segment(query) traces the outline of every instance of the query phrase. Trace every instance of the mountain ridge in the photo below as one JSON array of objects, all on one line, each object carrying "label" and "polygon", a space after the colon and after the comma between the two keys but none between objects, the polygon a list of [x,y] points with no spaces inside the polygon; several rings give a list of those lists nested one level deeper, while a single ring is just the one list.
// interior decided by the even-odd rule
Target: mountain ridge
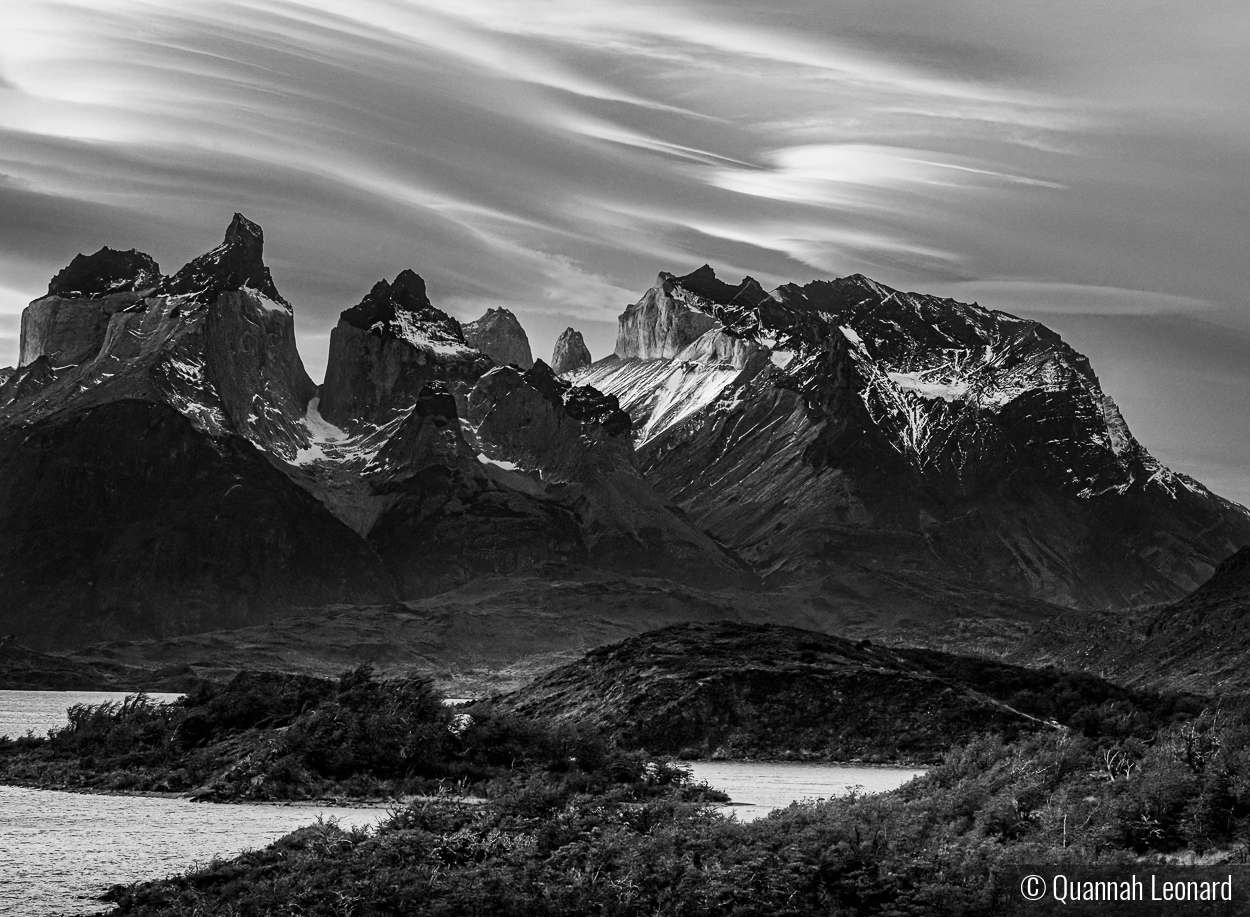
[{"label": "mountain ridge", "polygon": [[[114,637],[139,638],[262,624],[332,604],[420,600],[489,576],[559,575],[583,569],[747,594],[764,589],[841,620],[867,614],[893,621],[892,603],[919,612],[917,584],[928,581],[997,607],[1013,593],[1025,618],[1036,600],[1097,609],[1179,598],[1250,537],[1250,514],[1163,467],[1136,441],[1085,359],[1044,326],[974,305],[896,291],[859,275],[766,291],[752,277],[727,285],[706,265],[683,277],[667,273],[621,316],[616,354],[560,374],[539,360],[526,370],[503,365],[469,343],[462,324],[432,303],[422,276],[407,268],[340,313],[322,386],[308,379],[294,340],[293,310],[264,264],[262,228],[236,213],[221,243],[168,277],[143,253],[102,251],[76,257],[31,307],[25,361],[0,386],[0,536],[0,579],[27,584],[0,604],[0,622],[17,621],[44,646]],[[239,481],[263,510],[255,529],[265,548],[239,555],[214,540]],[[144,525],[181,547],[149,570],[141,563]],[[66,483],[75,475],[128,498],[137,514]],[[198,516],[141,496],[145,480],[159,480],[168,500],[205,508]],[[119,462],[92,458],[118,423]],[[53,584],[58,563],[86,571],[63,591]],[[55,530],[76,556],[43,549]],[[65,489],[84,496],[85,517],[58,495]],[[147,570],[121,592],[122,571]],[[196,586],[184,585],[183,570],[200,570]],[[177,444],[165,459],[147,447]],[[279,555],[285,572],[275,575],[266,564]],[[326,550],[305,544],[314,531]]]},{"label": "mountain ridge", "polygon": [[[621,318],[616,355],[577,372],[576,380],[617,395],[636,423],[641,464],[651,481],[707,530],[766,574],[818,581],[822,565],[875,564],[883,554],[899,554],[912,569],[952,568],[1015,591],[1072,606],[1117,607],[1178,598],[1205,580],[1218,562],[1250,539],[1250,513],[1158,463],[1133,437],[1084,357],[1039,323],[937,297],[902,293],[858,275],[765,292],[751,277],[729,286],[705,266],[683,278],[667,273]],[[663,342],[637,324],[641,314],[652,314]],[[778,535],[783,522],[796,536]],[[712,481],[733,482],[719,492]]]}]

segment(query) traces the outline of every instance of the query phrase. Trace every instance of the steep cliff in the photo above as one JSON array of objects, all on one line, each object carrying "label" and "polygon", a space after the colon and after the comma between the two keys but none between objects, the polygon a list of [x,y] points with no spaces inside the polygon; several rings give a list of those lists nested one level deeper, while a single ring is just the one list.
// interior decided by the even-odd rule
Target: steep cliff
[{"label": "steep cliff", "polygon": [[551,367],[555,375],[563,375],[591,364],[592,358],[581,333],[569,327],[560,335],[554,346]]},{"label": "steep cliff", "polygon": [[[95,325],[40,325],[49,312],[47,298],[34,302],[24,353],[66,341],[96,352],[75,365],[55,365],[47,352],[21,367],[0,391],[0,627],[34,646],[57,647],[105,637],[166,635],[258,623],[334,603],[387,600],[394,595],[389,576],[368,546],[279,469],[309,443],[303,408],[315,391],[296,353],[291,306],[279,295],[262,260],[261,228],[236,214],[222,244],[168,278],[152,277],[147,256],[79,258],[53,281],[58,311],[108,316],[97,346]],[[118,263],[142,268],[128,279]],[[132,300],[124,308],[107,312],[121,297]]]},{"label": "steep cliff", "polygon": [[380,280],[358,305],[343,312],[331,336],[326,378],[321,388],[319,410],[324,418],[335,425],[358,428],[362,425],[385,423],[395,419],[414,403],[426,383],[434,378],[445,381],[472,380],[490,366],[490,360],[467,344],[458,321],[430,304],[422,277],[406,269],[391,284]]},{"label": "steep cliff", "polygon": [[[706,332],[717,328],[718,324],[713,317],[687,304],[684,288],[674,282],[674,275],[661,273],[653,287],[636,303],[628,307],[618,320],[618,335],[615,356],[624,359],[671,359]],[[701,271],[711,271],[706,265]]]},{"label": "steep cliff", "polygon": [[26,365],[46,355],[54,366],[77,364],[96,356],[103,342],[111,316],[140,302],[162,279],[157,263],[148,255],[134,250],[120,252],[104,247],[92,255],[79,254],[50,282],[47,295],[31,303],[22,315],[20,365]]},{"label": "steep cliff", "polygon": [[505,308],[490,309],[479,319],[463,326],[465,340],[471,346],[486,354],[496,365],[514,365],[523,370],[531,369],[534,363],[528,338],[524,329],[514,314]]}]

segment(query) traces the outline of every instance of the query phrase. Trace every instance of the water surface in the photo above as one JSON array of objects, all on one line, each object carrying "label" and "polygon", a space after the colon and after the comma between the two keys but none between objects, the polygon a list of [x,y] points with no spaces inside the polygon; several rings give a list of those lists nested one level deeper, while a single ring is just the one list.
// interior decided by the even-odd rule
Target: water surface
[{"label": "water surface", "polygon": [[[112,885],[153,879],[186,871],[195,865],[263,847],[294,829],[316,822],[318,815],[339,820],[342,825],[374,825],[386,816],[383,809],[203,804],[182,799],[93,795],[0,786],[0,915],[39,917],[95,913],[105,908],[96,898]],[[734,804],[723,809],[746,822],[796,801],[842,796],[853,790],[870,793],[894,790],[924,769],[813,764],[700,761],[690,763],[694,777],[730,794]],[[66,709],[73,704],[123,700],[125,692],[0,691],[0,734],[23,735],[30,730],[38,736],[67,723]],[[164,694],[151,696],[167,703],[180,695]]]},{"label": "water surface", "polygon": [[[265,846],[294,829],[316,822],[319,815],[338,819],[343,826],[375,824],[386,815],[383,809],[203,804],[182,799],[81,794],[0,786],[0,915],[30,917],[95,913],[107,908],[95,898],[112,885],[157,878],[187,870],[195,864]],[[71,705],[121,701],[134,692],[0,691],[0,735],[21,736],[31,731],[39,737],[68,723],[66,711]],[[170,702],[181,694],[152,694],[153,701]]]},{"label": "water surface", "polygon": [[817,764],[813,763],[696,761],[684,763],[691,769],[693,777],[729,794],[733,804],[722,809],[743,821],[751,821],[796,801],[823,799],[845,795],[851,792],[878,793],[895,789],[927,771],[922,768]]},{"label": "water surface", "polygon": [[[43,737],[51,729],[62,727],[68,723],[66,712],[70,706],[77,704],[97,705],[106,702],[119,702],[137,692],[96,692],[43,690],[39,691],[7,691],[0,691],[0,736],[21,737],[32,731],[36,736]],[[154,701],[165,703],[172,701],[183,695],[155,693],[148,696]]]},{"label": "water surface", "polygon": [[30,917],[97,913],[110,907],[95,899],[112,885],[159,878],[185,871],[193,866],[265,846],[293,830],[315,822],[319,816],[338,819],[341,826],[374,825],[387,815],[384,809],[194,803],[184,799],[95,795],[0,786],[0,915]]}]

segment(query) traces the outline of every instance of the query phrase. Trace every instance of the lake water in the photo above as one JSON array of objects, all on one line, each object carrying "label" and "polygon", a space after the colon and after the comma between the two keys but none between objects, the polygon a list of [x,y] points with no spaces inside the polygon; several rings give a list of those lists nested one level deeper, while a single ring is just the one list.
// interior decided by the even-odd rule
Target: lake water
[{"label": "lake water", "polygon": [[94,899],[114,884],[124,884],[183,872],[195,864],[265,846],[297,828],[314,823],[318,816],[338,819],[340,826],[373,825],[385,817],[385,810],[325,807],[299,807],[195,803],[182,799],[91,795],[0,786],[0,915],[28,917],[97,913],[109,907]]},{"label": "lake water", "polygon": [[[384,809],[200,804],[179,799],[90,795],[0,786],[0,914],[28,917],[96,913],[106,907],[94,898],[112,885],[150,879],[184,871],[193,865],[263,847],[293,830],[314,823],[319,816],[335,819],[343,826],[375,824],[385,816]],[[0,735],[21,736],[30,731],[39,736],[68,722],[66,711],[72,705],[124,700],[124,692],[0,691]],[[176,694],[153,694],[151,699],[165,703],[180,697]]]},{"label": "lake water", "polygon": [[[106,702],[119,702],[129,695],[125,692],[31,691],[0,691],[0,736],[7,735],[14,738],[26,735],[29,730],[41,738],[51,729],[63,726],[68,723],[66,712],[70,706],[77,704],[98,704]],[[178,694],[150,694],[152,701],[168,703],[182,696]]]},{"label": "lake water", "polygon": [[684,763],[691,769],[693,777],[729,794],[733,804],[721,809],[743,821],[751,821],[796,801],[844,796],[850,792],[877,793],[893,790],[927,771],[915,768],[798,763],[697,761]]},{"label": "lake water", "polygon": [[[386,815],[383,809],[203,804],[180,799],[91,795],[0,786],[0,915],[30,917],[97,913],[104,907],[96,898],[110,886],[181,873],[194,865],[262,847],[321,816],[338,820],[341,825],[374,825]],[[752,820],[796,800],[830,798],[858,788],[864,792],[885,792],[924,772],[920,769],[783,763],[699,762],[690,763],[694,777],[730,794],[735,804],[723,808],[743,821]],[[0,734],[23,735],[29,730],[39,736],[67,722],[65,711],[71,704],[120,701],[126,694],[95,692],[0,691]],[[152,695],[167,702],[179,695]]]}]

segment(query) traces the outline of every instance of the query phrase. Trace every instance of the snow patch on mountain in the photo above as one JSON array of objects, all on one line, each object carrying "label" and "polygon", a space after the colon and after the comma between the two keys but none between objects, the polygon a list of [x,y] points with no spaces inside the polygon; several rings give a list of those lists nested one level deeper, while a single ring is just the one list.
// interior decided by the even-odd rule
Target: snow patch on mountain
[{"label": "snow patch on mountain", "polygon": [[886,372],[887,376],[898,388],[913,392],[926,399],[940,399],[950,402],[962,399],[968,391],[968,383],[960,381],[926,381],[922,372],[905,373],[895,372]]},{"label": "snow patch on mountain", "polygon": [[397,337],[422,350],[443,356],[458,357],[471,357],[475,350],[445,331],[436,324],[424,321],[414,313],[397,308],[394,318],[389,322],[376,322],[369,330],[380,331],[388,327]]},{"label": "snow patch on mountain", "polygon": [[324,419],[319,410],[320,398],[315,396],[309,403],[301,423],[309,435],[309,444],[296,452],[290,463],[299,466],[318,466],[360,470],[369,465],[406,417],[402,416],[382,426],[369,425],[359,433],[349,433]]},{"label": "snow patch on mountain", "polygon": [[740,370],[726,363],[707,365],[687,360],[650,359],[625,361],[610,359],[595,364],[576,374],[573,381],[578,385],[588,385],[615,396],[633,421],[636,445],[641,446],[720,400],[741,374]]},{"label": "snow patch on mountain", "polygon": [[261,291],[251,287],[243,286],[242,291],[250,295],[257,305],[266,311],[280,313],[287,315],[293,315],[293,308],[288,304],[274,300]]},{"label": "snow patch on mountain", "polygon": [[191,422],[193,426],[212,436],[221,436],[230,430],[230,422],[220,408],[220,399],[215,389],[205,376],[203,363],[196,359],[170,354],[158,362],[154,368],[154,374],[162,383],[168,403]]},{"label": "snow patch on mountain", "polygon": [[478,453],[477,458],[479,462],[485,465],[491,465],[507,471],[514,471],[519,470],[520,466],[515,462],[490,458],[484,453]]}]

